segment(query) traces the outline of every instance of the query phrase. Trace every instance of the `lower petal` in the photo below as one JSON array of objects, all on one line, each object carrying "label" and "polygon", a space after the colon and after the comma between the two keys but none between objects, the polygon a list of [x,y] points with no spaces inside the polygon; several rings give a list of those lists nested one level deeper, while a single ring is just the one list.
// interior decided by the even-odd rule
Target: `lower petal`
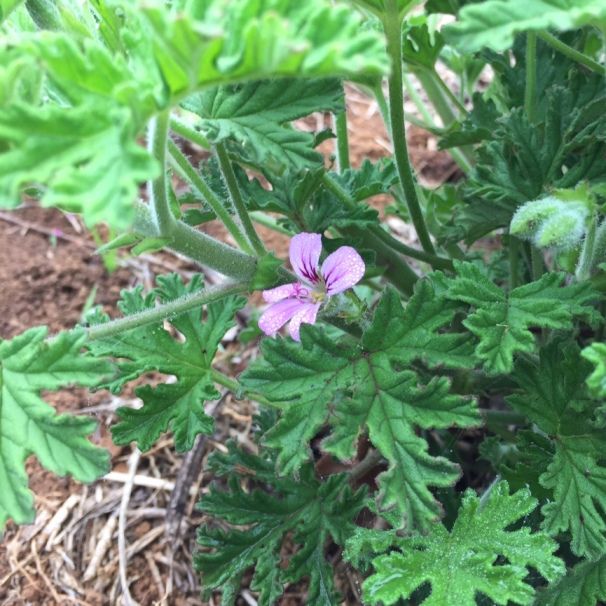
[{"label": "lower petal", "polygon": [[262,294],[264,301],[268,303],[274,303],[287,298],[303,296],[307,295],[307,290],[301,283],[292,283],[279,286],[268,290],[264,290]]},{"label": "lower petal", "polygon": [[321,304],[319,303],[315,304],[307,303],[298,310],[291,319],[289,326],[289,335],[296,341],[300,341],[300,325],[303,323],[314,324],[316,321],[317,314]]},{"label": "lower petal", "polygon": [[300,310],[307,305],[297,299],[289,298],[277,302],[270,306],[261,316],[258,323],[260,329],[268,336],[273,336]]},{"label": "lower petal", "polygon": [[327,294],[332,295],[339,293],[350,288],[360,281],[365,272],[365,266],[364,262],[356,250],[351,247],[343,246],[338,249],[327,257],[323,262],[321,271],[325,281]]}]

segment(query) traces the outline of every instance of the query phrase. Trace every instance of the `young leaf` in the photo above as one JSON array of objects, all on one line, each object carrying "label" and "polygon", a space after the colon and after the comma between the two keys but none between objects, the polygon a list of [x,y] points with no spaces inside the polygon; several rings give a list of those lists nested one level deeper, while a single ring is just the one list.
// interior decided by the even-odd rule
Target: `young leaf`
[{"label": "young leaf", "polygon": [[143,8],[142,12],[153,31],[154,53],[165,83],[174,98],[181,98],[200,89],[217,85],[273,77],[330,77],[341,76],[353,79],[382,75],[388,66],[383,42],[379,34],[369,29],[361,29],[359,16],[344,4],[332,4],[323,0],[310,0],[300,3],[272,0],[260,3],[253,0],[215,0],[210,2],[191,4],[190,11],[180,11],[170,14],[167,9],[156,6]]},{"label": "young leaf", "polygon": [[542,509],[544,530],[554,536],[561,532],[570,531],[572,536],[572,551],[579,556],[595,557],[605,552],[606,520],[603,513],[606,509],[606,468],[602,463],[606,431],[593,421],[595,406],[586,393],[585,381],[589,370],[588,363],[580,359],[579,351],[574,343],[555,341],[541,350],[539,360],[523,359],[516,366],[514,377],[523,392],[506,400],[517,410],[525,414],[552,441],[554,452],[547,468],[543,470],[539,480],[542,486],[553,492],[553,499],[545,504]]},{"label": "young leaf", "polygon": [[206,136],[211,142],[219,142],[227,138],[233,138],[243,145],[246,154],[256,164],[263,165],[268,157],[283,166],[299,169],[319,164],[322,158],[313,148],[313,134],[296,130],[285,124],[316,111],[336,111],[342,107],[342,86],[338,80],[283,79],[253,82],[238,86],[227,86],[211,89],[188,98],[183,106],[203,118],[200,125]]},{"label": "young leaf", "polygon": [[606,554],[594,560],[584,561],[576,565],[567,575],[538,594],[536,604],[538,606],[596,606],[606,600]]},{"label": "young leaf", "polygon": [[480,340],[476,353],[483,362],[485,370],[491,374],[508,373],[513,369],[514,354],[521,352],[533,352],[536,345],[535,338],[530,327],[542,327],[556,329],[568,329],[574,317],[591,318],[595,315],[590,303],[597,296],[587,283],[562,286],[564,274],[546,273],[538,281],[518,287],[508,294],[488,279],[475,264],[455,262],[457,277],[444,280],[447,287],[446,295],[448,299],[465,302],[475,309],[462,323]]},{"label": "young leaf", "polygon": [[[351,492],[345,475],[333,475],[323,482],[318,481],[311,463],[305,463],[297,478],[276,478],[271,454],[264,451],[260,457],[239,451],[231,442],[228,454],[214,454],[209,463],[210,469],[218,476],[227,476],[229,480],[229,491],[220,491],[216,486],[200,500],[199,509],[229,525],[227,530],[214,529],[209,523],[198,530],[198,541],[204,550],[195,555],[195,567],[202,575],[206,589],[218,589],[235,580],[236,588],[243,573],[252,566],[256,567],[250,587],[261,594],[257,601],[264,606],[274,605],[282,594],[286,582],[297,582],[304,578],[310,579],[306,603],[330,606],[338,601],[325,551],[329,538],[342,547],[355,528],[353,521],[365,503],[365,490]],[[281,551],[287,539],[291,549],[294,542],[296,552],[290,555],[287,564],[282,563]],[[248,477],[255,486],[250,490],[243,490],[240,476]],[[224,592],[222,604],[229,603]],[[247,526],[247,531],[239,530],[238,526]]]},{"label": "young leaf", "polygon": [[[136,393],[143,401],[143,407],[138,409],[122,407],[117,411],[121,421],[111,429],[116,444],[127,444],[134,440],[142,450],[149,450],[161,434],[170,427],[174,434],[176,449],[181,452],[191,449],[197,435],[213,433],[213,419],[204,413],[204,401],[216,399],[219,395],[211,375],[211,365],[221,340],[226,331],[233,326],[235,313],[245,302],[241,297],[229,297],[207,306],[206,320],[202,321],[200,308],[169,319],[170,323],[186,339],[181,343],[159,323],[128,330],[121,334],[91,341],[88,346],[95,355],[112,356],[122,360],[118,363],[119,375],[106,385],[114,392],[119,392],[125,383],[151,371],[177,376],[177,382],[163,383],[154,388],[148,385],[137,388]],[[143,298],[140,289],[124,293],[119,306],[124,314],[134,314],[153,307],[156,298],[162,303],[202,289],[202,279],[198,274],[185,286],[176,274],[158,276],[156,289]],[[87,319],[93,323],[107,322],[107,316],[98,314]]]},{"label": "young leaf", "polygon": [[29,183],[44,185],[41,201],[44,206],[55,206],[71,212],[80,212],[89,227],[104,221],[116,228],[125,228],[131,224],[134,213],[133,202],[140,182],[156,175],[158,167],[147,151],[133,140],[134,134],[131,130],[131,116],[127,110],[99,104],[86,104],[69,108],[52,105],[37,107],[19,103],[3,108],[0,112],[0,141],[8,147],[0,156],[0,206],[14,207],[20,203],[20,189]]},{"label": "young leaf", "polygon": [[499,51],[507,49],[512,45],[515,34],[526,31],[537,31],[551,29],[563,31],[595,23],[606,18],[606,5],[600,0],[487,0],[483,2],[463,7],[459,13],[457,23],[445,27],[443,31],[447,41],[465,53],[477,51],[484,47]]},{"label": "young leaf", "polygon": [[109,471],[109,453],[91,444],[87,438],[95,429],[96,421],[82,416],[60,415],[39,396],[41,391],[56,391],[67,385],[95,386],[113,371],[107,362],[80,354],[86,337],[83,331],[63,332],[48,342],[46,327],[31,328],[11,340],[0,340],[0,486],[0,532],[9,518],[20,524],[32,522],[34,517],[33,498],[28,488],[24,460],[33,453],[45,468],[61,476],[69,474],[82,482],[91,482]]},{"label": "young leaf", "polygon": [[309,441],[326,421],[333,427],[333,434],[325,441],[325,449],[342,459],[352,458],[358,437],[367,430],[372,442],[390,462],[389,470],[379,477],[383,507],[397,506],[405,525],[425,528],[439,516],[440,509],[428,486],[449,486],[456,480],[458,473],[455,465],[446,459],[429,455],[425,440],[416,434],[414,426],[429,427],[469,426],[478,423],[477,411],[472,401],[449,394],[449,381],[443,377],[435,377],[425,386],[414,371],[408,369],[413,361],[424,361],[428,366],[469,367],[473,363],[467,335],[438,332],[450,323],[454,312],[452,305],[435,295],[429,282],[423,281],[403,311],[398,295],[391,289],[385,293],[359,346],[336,343],[318,327],[302,326],[302,344],[284,339],[263,341],[264,359],[249,368],[242,378],[244,384],[280,405],[285,410],[279,423],[266,434],[266,443],[279,449],[278,462],[283,473],[291,473],[301,465],[307,456]]},{"label": "young leaf", "polygon": [[581,355],[595,365],[595,369],[587,379],[587,383],[594,394],[598,397],[604,397],[606,394],[606,344],[602,343],[594,343],[582,351]]},{"label": "young leaf", "polygon": [[[532,497],[528,489],[523,489],[510,496],[507,482],[499,482],[480,500],[470,488],[465,494],[456,520],[450,533],[442,524],[435,525],[428,534],[398,539],[397,543],[401,550],[377,557],[373,562],[375,572],[363,583],[364,597],[368,603],[390,605],[407,598],[418,588],[428,582],[432,593],[421,603],[426,606],[476,606],[476,594],[484,594],[496,603],[503,605],[510,603],[529,606],[533,601],[534,589],[526,581],[530,566],[551,582],[564,573],[563,561],[553,555],[558,545],[543,532],[532,533],[527,526],[512,531],[506,529],[536,509],[537,500]],[[506,563],[494,564],[498,557],[504,558]],[[348,551],[355,548],[355,544],[348,547]]]}]

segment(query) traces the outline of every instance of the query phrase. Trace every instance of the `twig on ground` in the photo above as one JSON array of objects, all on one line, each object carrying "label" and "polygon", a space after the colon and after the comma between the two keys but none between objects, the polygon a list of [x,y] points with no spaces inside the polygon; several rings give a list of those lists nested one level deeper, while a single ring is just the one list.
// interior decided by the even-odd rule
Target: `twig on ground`
[{"label": "twig on ground", "polygon": [[129,461],[129,466],[128,479],[124,487],[119,514],[118,542],[119,556],[119,568],[120,580],[125,606],[136,606],[136,602],[131,597],[128,584],[127,571],[128,556],[127,555],[125,529],[126,531],[126,522],[127,512],[135,476],[137,467],[141,456],[139,449],[135,447]]}]

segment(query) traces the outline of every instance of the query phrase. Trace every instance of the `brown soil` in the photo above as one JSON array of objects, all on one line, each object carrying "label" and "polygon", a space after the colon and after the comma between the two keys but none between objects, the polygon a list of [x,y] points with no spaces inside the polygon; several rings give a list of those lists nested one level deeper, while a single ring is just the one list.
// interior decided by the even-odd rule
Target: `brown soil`
[{"label": "brown soil", "polygon": [[[115,521],[125,483],[102,481],[88,487],[48,474],[31,457],[28,463],[30,485],[36,495],[37,522],[33,526],[18,528],[9,523],[0,552],[0,604],[7,606],[83,604],[93,606],[121,603],[115,528],[110,534],[111,542],[93,574],[85,580],[84,574],[103,535]],[[0,338],[8,339],[34,325],[47,324],[52,333],[76,325],[87,300],[95,290],[94,301],[113,313],[120,289],[142,282],[150,286],[154,275],[172,268],[188,272],[194,268],[167,254],[131,260],[112,273],[107,273],[91,239],[76,221],[68,221],[61,213],[32,206],[0,215]],[[133,598],[143,606],[155,604],[214,604],[218,601],[201,602],[196,578],[190,571],[195,528],[202,519],[193,512],[196,495],[186,499],[186,513],[181,532],[171,534],[164,525],[171,490],[159,487],[151,488],[135,483],[131,497],[126,537],[128,546],[137,548],[128,561],[127,573]],[[389,153],[390,145],[377,109],[353,90],[348,97],[349,136],[352,147],[352,164],[357,167],[365,156],[374,160]],[[100,427],[93,439],[112,450],[112,471],[126,472],[131,449],[112,447],[106,426],[113,420],[116,402],[105,393],[91,394],[83,390],[64,390],[60,395],[50,394],[46,399],[60,410],[74,412],[92,408],[100,421]],[[412,157],[422,181],[432,185],[449,178],[455,170],[449,156],[436,151],[434,138],[419,129],[411,129],[409,141]],[[204,443],[204,458],[231,435],[247,441],[254,410],[250,402],[237,402],[228,396],[221,402],[217,418],[217,434]],[[162,481],[175,482],[184,459],[175,454],[169,437],[140,459],[136,474],[154,479],[159,486]],[[219,363],[225,372],[238,373],[255,351],[237,351],[234,343],[225,343],[225,354]],[[261,230],[271,250],[285,257],[288,240],[267,230]],[[304,588],[291,587],[281,604],[301,604]],[[210,480],[196,470],[194,483],[203,493]],[[355,587],[343,588],[348,604],[358,604]],[[65,510],[65,519],[54,526],[48,522],[59,510]],[[213,235],[224,233],[211,225]],[[252,603],[242,597],[238,603]],[[319,123],[326,117],[316,116]]]}]

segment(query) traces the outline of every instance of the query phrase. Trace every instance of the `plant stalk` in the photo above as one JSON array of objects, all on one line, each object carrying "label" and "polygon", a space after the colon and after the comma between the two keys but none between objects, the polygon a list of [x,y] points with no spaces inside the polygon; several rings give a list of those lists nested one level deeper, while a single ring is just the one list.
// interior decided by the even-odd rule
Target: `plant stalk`
[{"label": "plant stalk", "polygon": [[247,292],[248,282],[229,282],[225,284],[208,287],[198,292],[185,295],[169,302],[141,312],[101,324],[92,326],[86,329],[88,339],[93,340],[106,338],[121,334],[122,332],[150,324],[160,322],[167,318],[174,317],[197,307],[231,295]]},{"label": "plant stalk", "polygon": [[169,150],[172,162],[177,171],[198,193],[208,204],[215,214],[224,225],[240,248],[250,254],[254,251],[239,227],[235,222],[229,212],[195,169],[184,154],[173,141],[169,141]]},{"label": "plant stalk", "polygon": [[389,90],[389,107],[390,113],[391,135],[397,169],[404,192],[409,213],[423,249],[430,254],[435,254],[435,250],[430,238],[417,195],[415,182],[408,154],[404,119],[401,45],[402,41],[401,28],[402,21],[395,0],[386,0],[387,10],[383,18],[383,23],[387,40],[387,51],[392,63],[391,72],[388,80]]},{"label": "plant stalk", "polygon": [[239,187],[233,167],[224,143],[221,142],[216,145],[215,150],[223,176],[229,192],[231,200],[244,232],[254,251],[259,256],[263,256],[266,252],[265,246],[258,236],[251,220]]},{"label": "plant stalk", "polygon": [[[197,262],[235,280],[251,280],[256,270],[256,260],[253,256],[246,254],[203,233],[181,222],[174,220],[170,233],[163,236],[169,238],[168,248],[185,255]],[[157,229],[153,221],[149,207],[143,204],[138,204],[136,208],[137,212],[133,228],[134,232],[144,237],[159,237]]]},{"label": "plant stalk", "polygon": [[336,152],[337,150],[337,164],[338,172],[341,173],[350,168],[349,147],[346,110],[342,110],[334,114],[334,126],[336,131],[337,139]]},{"label": "plant stalk", "polygon": [[601,75],[606,75],[606,66],[603,65],[597,62],[590,57],[559,40],[557,37],[545,31],[537,33],[537,36],[542,40],[564,55],[591,70]]},{"label": "plant stalk", "polygon": [[173,116],[170,121],[170,127],[172,131],[184,138],[198,145],[204,149],[210,149],[211,145],[207,139],[200,132],[193,128],[182,120]]},{"label": "plant stalk", "polygon": [[175,221],[170,206],[168,195],[168,184],[166,167],[168,132],[169,110],[161,113],[150,121],[148,133],[148,148],[160,165],[160,175],[148,184],[148,195],[154,223],[157,229],[157,235],[161,237],[168,236]]},{"label": "plant stalk", "polygon": [[525,112],[530,123],[534,123],[536,118],[536,79],[537,75],[536,54],[536,33],[532,32],[528,32],[526,42],[526,77],[524,103]]}]

